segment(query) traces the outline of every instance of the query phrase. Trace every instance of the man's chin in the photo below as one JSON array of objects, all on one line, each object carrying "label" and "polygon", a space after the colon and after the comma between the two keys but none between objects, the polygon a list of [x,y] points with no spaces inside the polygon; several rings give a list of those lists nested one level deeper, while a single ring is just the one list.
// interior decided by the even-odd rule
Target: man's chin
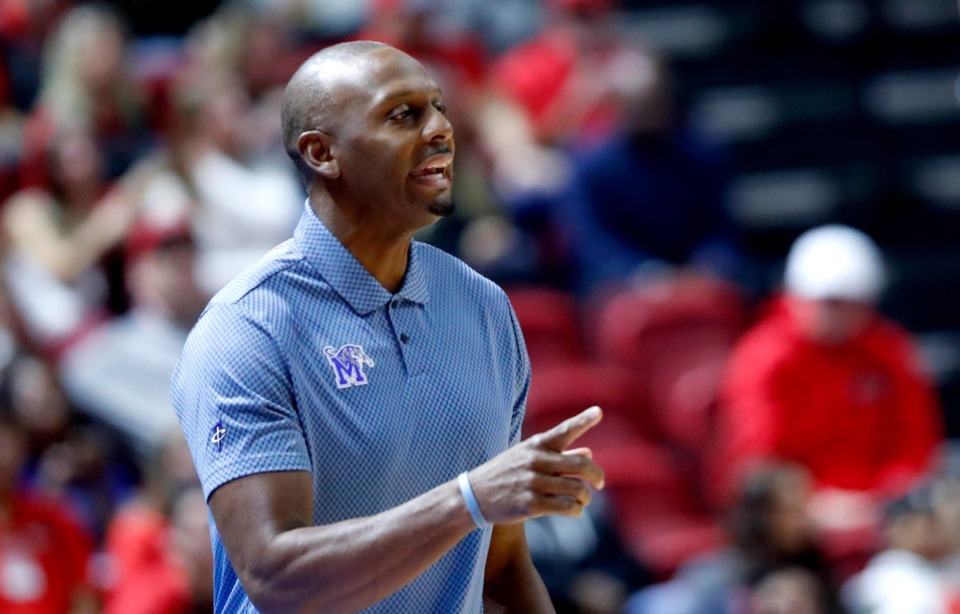
[{"label": "man's chin", "polygon": [[432,214],[442,218],[450,215],[455,211],[455,206],[452,198],[443,198],[445,199],[432,201],[428,206],[428,211]]}]

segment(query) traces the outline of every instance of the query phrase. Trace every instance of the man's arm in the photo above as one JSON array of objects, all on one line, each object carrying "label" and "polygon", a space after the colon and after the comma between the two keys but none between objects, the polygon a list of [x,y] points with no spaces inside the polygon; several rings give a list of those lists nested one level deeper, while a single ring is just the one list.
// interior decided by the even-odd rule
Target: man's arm
[{"label": "man's arm", "polygon": [[555,611],[546,588],[533,564],[527,548],[523,523],[508,525],[499,525],[494,527],[485,573],[485,611],[496,612],[498,606],[505,612],[551,613]]},{"label": "man's arm", "polygon": [[[498,525],[494,528],[485,571],[485,612],[521,612],[534,614],[541,612],[551,613],[555,612],[550,596],[530,557],[523,523],[508,525]],[[587,447],[574,450],[566,450],[565,454],[581,455],[591,460],[593,454]]]},{"label": "man's arm", "polygon": [[[263,612],[335,612],[359,610],[377,602],[408,584],[476,528],[454,479],[406,503],[376,515],[323,526],[313,526],[312,481],[308,472],[295,471],[254,474],[223,484],[212,493],[209,505],[228,555],[249,598]],[[517,552],[515,531],[522,531],[522,520],[546,514],[579,515],[590,499],[588,484],[602,489],[603,471],[585,454],[563,454],[568,445],[601,420],[600,410],[591,409],[523,442],[469,472],[480,508],[489,523],[515,525],[497,533],[498,550]],[[528,575],[536,572],[517,566],[522,556],[507,565]]]}]

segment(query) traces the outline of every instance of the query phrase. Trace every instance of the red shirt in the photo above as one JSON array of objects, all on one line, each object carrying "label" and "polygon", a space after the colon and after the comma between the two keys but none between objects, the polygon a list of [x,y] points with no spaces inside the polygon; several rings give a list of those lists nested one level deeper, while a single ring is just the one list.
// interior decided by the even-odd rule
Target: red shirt
[{"label": "red shirt", "polygon": [[720,422],[726,489],[732,488],[740,471],[755,460],[770,459],[794,461],[808,468],[818,486],[894,495],[904,491],[929,468],[936,445],[942,440],[942,415],[931,385],[920,369],[918,355],[906,332],[890,322],[879,318],[858,338],[840,348],[815,345],[802,336],[786,307],[781,304],[742,339],[732,355],[722,395]]},{"label": "red shirt", "polygon": [[0,522],[0,612],[7,614],[61,614],[68,612],[75,592],[87,588],[87,570],[92,550],[91,540],[79,524],[59,507],[43,499],[30,496],[19,496],[12,504],[11,514],[6,523]]},{"label": "red shirt", "polygon": [[190,611],[192,600],[187,572],[172,553],[169,521],[160,513],[142,505],[132,505],[118,512],[111,523],[107,538],[107,550],[116,573],[115,584],[108,593],[103,614],[172,614]]},{"label": "red shirt", "polygon": [[[556,128],[551,126],[549,121],[551,112],[556,105],[583,104],[579,101],[570,101],[567,97],[575,94],[570,91],[581,70],[579,52],[572,38],[560,31],[549,31],[512,49],[499,58],[491,70],[492,81],[501,93],[519,105],[526,115],[536,136],[542,140],[550,141]],[[617,121],[617,112],[614,104],[607,100],[594,101],[585,109],[576,126],[568,127],[576,139],[598,140],[612,131]],[[606,55],[612,58],[616,55],[616,48],[612,46]]]}]

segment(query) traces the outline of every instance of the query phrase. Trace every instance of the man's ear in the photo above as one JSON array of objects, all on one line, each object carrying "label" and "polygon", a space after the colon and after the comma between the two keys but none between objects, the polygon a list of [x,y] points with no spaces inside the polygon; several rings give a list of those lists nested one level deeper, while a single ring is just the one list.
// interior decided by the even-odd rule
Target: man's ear
[{"label": "man's ear", "polygon": [[326,133],[316,130],[302,132],[298,140],[298,149],[305,164],[317,174],[328,179],[336,179],[340,174],[339,164],[333,155],[330,145],[331,137]]}]

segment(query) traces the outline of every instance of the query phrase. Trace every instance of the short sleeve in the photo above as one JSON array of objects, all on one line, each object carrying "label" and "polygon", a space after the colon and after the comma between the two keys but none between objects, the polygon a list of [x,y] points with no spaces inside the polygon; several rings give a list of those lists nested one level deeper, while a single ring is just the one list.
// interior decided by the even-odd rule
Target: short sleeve
[{"label": "short sleeve", "polygon": [[206,498],[222,484],[244,476],[262,472],[310,470],[309,457],[294,398],[288,368],[275,337],[262,322],[236,304],[214,304],[205,313],[188,338],[172,379],[172,398],[194,460]]},{"label": "short sleeve", "polygon": [[511,421],[510,442],[511,446],[519,443],[521,436],[521,431],[532,375],[531,365],[519,323],[515,314],[508,301],[508,310],[513,331],[513,338],[515,343],[516,359],[516,369],[514,374],[515,388],[515,399]]}]

